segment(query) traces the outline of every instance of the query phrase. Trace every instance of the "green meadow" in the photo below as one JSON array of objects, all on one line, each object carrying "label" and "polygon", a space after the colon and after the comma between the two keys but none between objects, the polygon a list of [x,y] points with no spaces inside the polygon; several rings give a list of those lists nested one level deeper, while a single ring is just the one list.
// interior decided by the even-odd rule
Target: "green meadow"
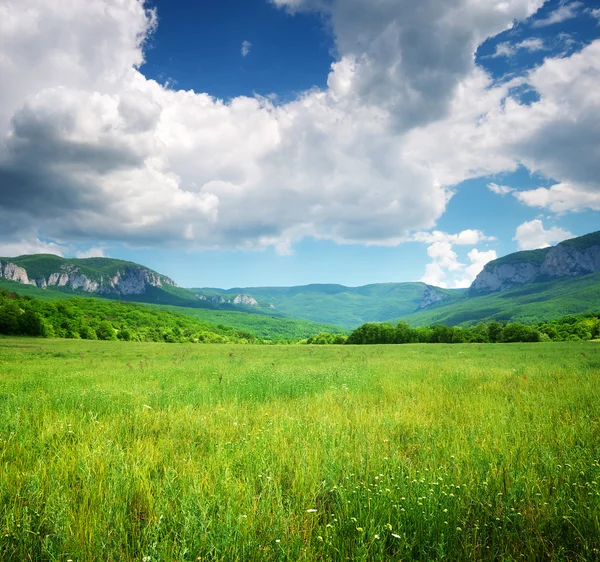
[{"label": "green meadow", "polygon": [[0,338],[0,561],[88,561],[517,560],[600,560],[600,343],[579,343],[364,346],[269,346],[193,345]]}]

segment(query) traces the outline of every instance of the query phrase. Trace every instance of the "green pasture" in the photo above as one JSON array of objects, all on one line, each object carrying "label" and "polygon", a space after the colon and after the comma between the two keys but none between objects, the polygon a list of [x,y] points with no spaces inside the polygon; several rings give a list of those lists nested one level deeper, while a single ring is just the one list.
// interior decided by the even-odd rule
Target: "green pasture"
[{"label": "green pasture", "polygon": [[600,560],[600,343],[581,343],[366,346],[266,346],[193,345],[0,338],[0,561],[121,561],[486,560]]}]

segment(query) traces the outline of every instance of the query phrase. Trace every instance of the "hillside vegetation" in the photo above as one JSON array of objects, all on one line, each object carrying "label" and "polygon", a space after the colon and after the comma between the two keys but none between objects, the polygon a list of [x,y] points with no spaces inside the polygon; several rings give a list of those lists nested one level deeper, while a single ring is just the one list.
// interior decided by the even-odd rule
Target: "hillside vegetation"
[{"label": "hillside vegetation", "polygon": [[[257,342],[267,341],[274,342],[298,341],[318,332],[344,333],[344,330],[331,326],[300,320],[273,318],[264,315],[163,306],[142,305],[99,299],[75,297],[60,300],[52,299],[44,301],[28,296],[20,296],[16,293],[0,288],[0,334],[83,339],[112,339],[162,342],[205,342],[222,343],[242,341]],[[65,296],[60,292],[35,290],[39,293]]]},{"label": "hillside vegetation", "polygon": [[77,339],[102,340],[115,340],[153,342],[200,342],[223,343],[245,341],[256,341],[254,334],[237,329],[211,324],[181,315],[134,304],[95,299],[74,298],[56,301],[43,301],[0,290],[0,334]]},{"label": "hillside vegetation", "polygon": [[[340,285],[312,285],[293,287],[253,288],[236,288],[227,290],[213,289],[192,289],[193,292],[226,296],[241,293],[250,295],[256,299],[262,307],[275,306],[272,311],[286,316],[351,328],[368,321],[383,321],[417,311],[423,297],[426,285],[422,283],[389,283],[376,284],[353,288]],[[462,297],[464,291],[440,289],[434,289],[451,301]]]},{"label": "hillside vegetation", "polygon": [[255,314],[244,311],[218,310],[180,307],[147,304],[147,306],[191,317],[201,321],[213,324],[222,324],[253,333],[258,338],[275,341],[293,341],[309,337],[320,332],[327,332],[333,334],[347,334],[350,330],[336,326],[300,319],[271,316],[267,314]]},{"label": "hillside vegetation", "polygon": [[517,322],[532,324],[562,317],[571,314],[582,314],[596,312],[600,307],[600,272],[580,277],[570,278],[560,278],[544,282],[532,283],[501,292],[480,296],[465,298],[447,305],[442,303],[437,307],[412,313],[397,319],[405,321],[414,326],[445,324],[450,326],[461,325],[472,325],[482,321]]},{"label": "hillside vegetation", "polygon": [[[263,338],[286,339],[300,338],[321,332],[342,333],[369,322],[405,322],[414,327],[441,324],[452,326],[468,326],[491,321],[536,324],[568,315],[592,313],[598,310],[600,299],[600,231],[563,242],[551,248],[513,253],[488,263],[468,290],[449,290],[418,283],[390,283],[353,287],[332,284],[291,287],[270,287],[219,289],[186,289],[175,286],[171,280],[138,264],[104,258],[76,260],[47,255],[25,256],[7,259],[26,270],[30,280],[49,286],[43,290],[27,284],[18,285],[9,279],[27,282],[22,272],[4,264],[4,279],[0,279],[0,287],[45,300],[54,300],[72,296],[104,298],[158,305],[200,320],[238,326],[243,330],[249,330]],[[77,274],[86,275],[93,281],[116,273],[120,273],[109,286],[84,285],[88,292],[83,292]],[[65,280],[59,288],[54,274],[51,283],[47,276],[58,271],[73,272],[74,277],[69,286]],[[287,321],[274,322],[278,317]]]}]

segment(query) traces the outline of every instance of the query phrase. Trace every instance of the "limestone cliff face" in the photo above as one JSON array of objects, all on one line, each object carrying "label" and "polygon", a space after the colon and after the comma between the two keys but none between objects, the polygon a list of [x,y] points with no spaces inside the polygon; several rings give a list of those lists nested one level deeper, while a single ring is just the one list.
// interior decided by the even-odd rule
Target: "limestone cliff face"
[{"label": "limestone cliff face", "polygon": [[28,275],[25,269],[13,263],[5,262],[0,262],[0,278],[4,278],[8,280],[24,284],[32,285],[36,285],[35,281],[29,279]]},{"label": "limestone cliff face", "polygon": [[128,266],[118,271],[118,273],[108,280],[102,278],[98,292],[105,294],[130,295],[138,295],[144,293],[147,285],[158,287],[163,287],[163,284],[167,285],[176,286],[174,282],[168,278],[141,267]]},{"label": "limestone cliff face", "polygon": [[50,287],[65,287],[77,291],[107,295],[136,295],[143,294],[148,286],[161,287],[165,285],[177,286],[172,280],[140,266],[125,266],[118,270],[116,274],[111,277],[100,276],[100,279],[91,279],[81,273],[78,267],[68,264],[61,266],[61,271],[51,273],[46,277],[35,279],[30,279],[26,269],[10,262],[0,262],[0,277],[23,284],[33,285],[43,289]]},{"label": "limestone cliff face", "polygon": [[483,294],[510,289],[528,283],[562,277],[575,277],[600,271],[600,233],[596,233],[566,241],[551,248],[514,254],[488,263],[471,285],[471,294]]},{"label": "limestone cliff face", "polygon": [[239,294],[232,298],[230,297],[227,299],[220,295],[205,295],[201,293],[196,293],[195,295],[197,299],[204,301],[209,302],[216,304],[225,304],[244,305],[249,306],[258,307],[259,305],[258,301],[250,295],[243,294]]},{"label": "limestone cliff face", "polygon": [[243,295],[238,295],[234,298],[233,303],[234,304],[241,304],[249,306],[258,306],[259,303],[254,298],[249,295],[247,295],[241,294]]},{"label": "limestone cliff face", "polygon": [[486,293],[505,290],[512,288],[516,286],[531,282],[539,275],[540,269],[537,265],[525,262],[523,263],[509,264],[505,264],[495,267],[489,264],[484,269],[477,277],[471,285],[471,290],[480,293]]},{"label": "limestone cliff face", "polygon": [[558,245],[549,251],[545,260],[540,269],[540,274],[549,277],[572,276],[577,276],[600,271],[600,245],[596,245],[585,248],[580,248],[562,245]]},{"label": "limestone cliff face", "polygon": [[434,286],[426,285],[423,295],[419,304],[418,309],[423,309],[448,298],[448,295],[438,290]]}]

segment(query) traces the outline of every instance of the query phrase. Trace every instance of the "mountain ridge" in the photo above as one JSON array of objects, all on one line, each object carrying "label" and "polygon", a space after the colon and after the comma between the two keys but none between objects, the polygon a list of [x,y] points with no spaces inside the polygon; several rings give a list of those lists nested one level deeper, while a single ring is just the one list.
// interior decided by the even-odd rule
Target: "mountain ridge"
[{"label": "mountain ridge", "polygon": [[508,290],[517,286],[562,277],[577,277],[600,271],[600,231],[563,241],[555,246],[541,249],[513,253],[489,262],[474,280],[469,291],[470,296],[478,296],[495,292]]},{"label": "mountain ridge", "polygon": [[76,291],[116,296],[137,295],[143,293],[148,285],[162,288],[166,286],[177,288],[176,283],[168,277],[143,266],[128,261],[105,258],[76,258],[68,259],[48,254],[18,256],[13,258],[0,258],[0,278],[18,282],[27,285],[34,285],[43,290],[49,287],[66,288]]},{"label": "mountain ridge", "polygon": [[[49,290],[189,308],[201,308],[252,313],[268,316],[294,318],[352,329],[364,323],[404,320],[415,324],[445,322],[453,325],[491,319],[546,319],[572,313],[596,312],[600,307],[600,231],[571,239],[549,248],[511,253],[488,263],[474,281],[470,289],[445,289],[418,282],[370,284],[353,288],[338,284],[316,284],[288,287],[180,288],[168,277],[136,263],[108,258],[67,259],[45,254],[0,259],[0,278]],[[573,301],[573,294],[578,294],[579,302]]]}]

